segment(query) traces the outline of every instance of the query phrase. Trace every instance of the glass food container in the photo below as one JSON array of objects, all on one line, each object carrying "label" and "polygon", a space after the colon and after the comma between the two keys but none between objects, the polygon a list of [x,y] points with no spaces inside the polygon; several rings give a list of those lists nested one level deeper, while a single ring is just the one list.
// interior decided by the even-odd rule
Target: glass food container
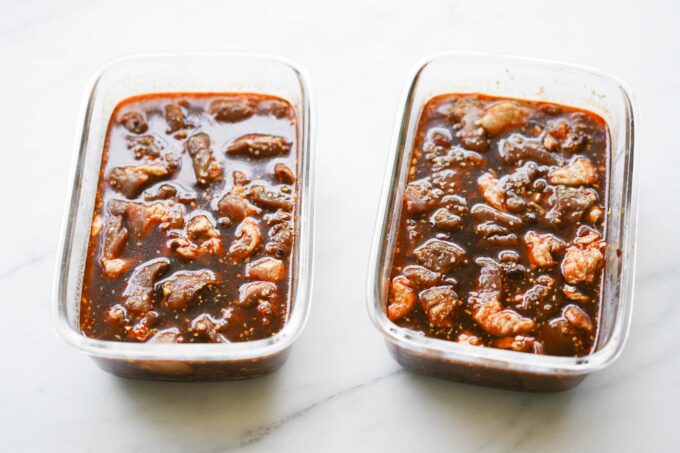
[{"label": "glass food container", "polygon": [[[313,105],[308,80],[303,71],[291,63],[277,58],[246,55],[212,54],[173,54],[126,57],[108,64],[95,75],[85,100],[77,138],[67,205],[65,212],[54,285],[54,316],[57,332],[65,341],[93,357],[101,368],[118,376],[147,379],[173,380],[239,379],[254,377],[273,372],[283,365],[294,342],[302,331],[308,316],[311,301],[313,234]],[[280,332],[268,339],[224,344],[154,344],[105,341],[87,337],[81,333],[79,325],[80,300],[84,269],[102,156],[110,116],[119,102],[134,95],[168,92],[247,92],[274,95],[288,100],[295,110],[297,123],[299,197],[296,203],[296,239],[292,257],[291,308],[288,321]]]},{"label": "glass food container", "polygon": [[[635,181],[633,175],[635,123],[635,111],[629,89],[617,78],[597,70],[581,66],[537,59],[478,53],[455,52],[435,55],[417,67],[404,96],[394,133],[377,221],[370,264],[367,298],[369,314],[374,324],[384,336],[390,353],[405,368],[445,379],[510,389],[537,391],[559,391],[574,387],[590,373],[608,366],[620,355],[628,334],[632,311],[635,255],[636,203]],[[484,347],[478,347],[427,337],[394,324],[385,316],[392,258],[402,206],[402,199],[418,121],[425,103],[433,97],[445,93],[480,93],[497,96],[551,102],[590,110],[602,116],[609,125],[611,144],[606,192],[608,212],[606,223],[606,250],[599,329],[593,352],[584,357],[565,357],[538,355]]]}]

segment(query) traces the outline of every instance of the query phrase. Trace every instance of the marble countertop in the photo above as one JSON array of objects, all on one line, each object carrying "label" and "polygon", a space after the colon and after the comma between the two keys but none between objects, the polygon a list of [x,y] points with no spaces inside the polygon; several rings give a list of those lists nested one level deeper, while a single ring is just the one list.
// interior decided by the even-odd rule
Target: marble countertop
[{"label": "marble countertop", "polygon": [[[0,147],[1,188],[0,219],[0,451],[269,451],[445,451],[669,451],[677,449],[675,416],[680,398],[680,307],[674,283],[680,279],[677,240],[670,238],[680,220],[680,207],[672,199],[680,189],[680,144],[670,138],[678,126],[680,55],[680,3],[670,0],[644,4],[632,1],[516,2],[394,2],[371,0],[340,2],[201,2],[201,6],[177,0],[159,2],[70,0],[51,2],[4,2],[0,16]],[[640,112],[639,133],[640,218],[634,318],[628,345],[615,365],[593,375],[573,391],[556,394],[525,394],[450,383],[404,372],[389,356],[378,332],[372,326],[365,310],[365,272],[383,172],[400,93],[414,64],[429,53],[455,49],[491,51],[559,59],[595,66],[621,76],[635,91]],[[315,284],[311,318],[284,368],[267,378],[235,383],[172,384],[121,380],[99,370],[92,361],[57,338],[51,326],[52,275],[79,105],[89,77],[104,61],[138,51],[243,51],[283,55],[307,68],[316,89],[318,108],[316,258]]]}]

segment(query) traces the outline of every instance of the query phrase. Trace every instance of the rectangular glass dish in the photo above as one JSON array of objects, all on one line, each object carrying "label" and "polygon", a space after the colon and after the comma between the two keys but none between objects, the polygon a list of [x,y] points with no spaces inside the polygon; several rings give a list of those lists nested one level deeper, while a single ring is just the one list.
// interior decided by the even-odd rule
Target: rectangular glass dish
[{"label": "rectangular glass dish", "polygon": [[[374,239],[368,282],[368,308],[372,321],[385,337],[389,351],[400,364],[409,369],[442,378],[471,383],[519,390],[546,391],[566,390],[578,384],[590,373],[611,364],[620,354],[627,336],[631,316],[634,274],[636,201],[633,175],[635,114],[629,90],[617,79],[600,71],[569,64],[525,58],[476,53],[447,53],[434,56],[418,67],[408,86],[395,129]],[[472,94],[476,93],[507,98],[549,102],[589,110],[601,116],[609,124],[611,144],[605,191],[607,213],[605,238],[607,245],[605,260],[598,336],[592,353],[581,357],[563,357],[531,354],[485,347],[478,347],[429,337],[396,325],[387,318],[386,309],[394,249],[417,126],[424,106],[433,97],[449,93]]]},{"label": "rectangular glass dish", "polygon": [[[93,357],[102,369],[122,377],[167,380],[208,380],[249,378],[271,373],[283,365],[293,343],[301,332],[309,313],[312,278],[313,226],[313,204],[312,101],[306,76],[292,64],[276,58],[242,55],[202,54],[160,55],[126,57],[111,63],[99,71],[94,78],[83,107],[72,170],[70,191],[66,208],[54,284],[54,309],[56,330],[65,341]],[[290,102],[297,119],[297,169],[298,196],[295,202],[295,240],[291,255],[290,310],[287,322],[279,332],[266,339],[218,344],[200,343],[185,344],[137,343],[101,340],[85,336],[80,329],[80,304],[87,251],[109,119],[118,103],[130,97],[155,93],[259,93],[278,97]]]}]

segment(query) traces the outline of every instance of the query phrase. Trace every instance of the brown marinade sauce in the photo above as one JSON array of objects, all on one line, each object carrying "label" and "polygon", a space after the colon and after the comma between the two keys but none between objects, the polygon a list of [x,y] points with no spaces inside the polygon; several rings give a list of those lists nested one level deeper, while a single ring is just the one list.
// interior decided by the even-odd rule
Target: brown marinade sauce
[{"label": "brown marinade sauce", "polygon": [[608,129],[603,119],[591,112],[551,103],[500,98],[477,94],[446,94],[432,98],[423,109],[416,134],[393,259],[387,315],[396,324],[431,337],[475,345],[549,355],[580,356],[590,353],[597,337],[605,247],[604,236],[606,207],[607,161],[610,147]]},{"label": "brown marinade sauce", "polygon": [[81,330],[89,337],[108,340],[167,343],[229,342],[246,341],[269,337],[280,331],[287,320],[290,308],[298,169],[296,119],[292,105],[280,98],[257,94],[231,93],[169,93],[138,96],[124,100],[114,110],[108,127],[84,277],[80,316]]}]

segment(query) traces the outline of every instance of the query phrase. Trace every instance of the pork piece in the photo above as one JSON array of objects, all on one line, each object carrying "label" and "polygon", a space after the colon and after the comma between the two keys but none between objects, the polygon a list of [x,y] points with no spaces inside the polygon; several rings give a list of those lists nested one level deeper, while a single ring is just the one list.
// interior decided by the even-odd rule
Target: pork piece
[{"label": "pork piece", "polygon": [[279,258],[284,258],[288,256],[292,249],[294,240],[293,227],[292,222],[288,221],[284,221],[275,224],[269,229],[268,234],[269,240],[265,245],[265,250],[266,252]]},{"label": "pork piece", "polygon": [[483,346],[483,340],[479,337],[469,330],[465,330],[459,334],[455,342],[474,346]]},{"label": "pork piece", "polygon": [[148,125],[147,121],[145,117],[141,112],[135,111],[129,111],[122,115],[119,121],[126,129],[132,133],[137,134],[141,134],[145,133],[148,129]]},{"label": "pork piece", "polygon": [[205,215],[200,214],[193,217],[188,221],[185,235],[169,241],[169,245],[179,257],[189,260],[193,260],[205,255],[216,255],[221,254],[223,250],[223,246],[220,234],[212,220]]},{"label": "pork piece", "polygon": [[196,201],[197,197],[196,193],[186,189],[175,183],[164,183],[147,189],[144,193],[144,198],[146,201],[167,200],[173,199],[182,203],[191,203]]},{"label": "pork piece", "polygon": [[210,111],[217,121],[233,123],[242,121],[253,116],[254,110],[251,102],[246,98],[239,96],[235,97],[229,97],[218,99],[212,102],[210,106]]},{"label": "pork piece", "polygon": [[528,258],[532,266],[543,268],[551,267],[556,264],[553,254],[559,255],[563,253],[566,247],[566,243],[560,239],[551,234],[539,234],[530,230],[524,235],[524,241],[526,245]]},{"label": "pork piece", "polygon": [[291,213],[281,210],[277,210],[276,212],[263,215],[263,218],[268,226],[279,224],[292,221],[293,217]]},{"label": "pork piece", "polygon": [[169,344],[182,343],[184,339],[180,331],[176,326],[171,328],[165,329],[156,332],[153,336],[147,340],[147,343]]},{"label": "pork piece", "polygon": [[487,245],[495,247],[507,247],[516,246],[519,242],[517,235],[511,232],[522,225],[522,219],[513,215],[498,210],[485,204],[475,204],[470,211],[475,221],[474,231]]},{"label": "pork piece", "polygon": [[534,318],[538,320],[542,320],[554,314],[559,307],[559,305],[554,296],[554,279],[548,278],[553,281],[547,281],[539,282],[528,289],[524,294],[520,294],[514,297],[515,300],[520,302],[517,308],[520,313],[527,314],[533,314]]},{"label": "pork piece", "polygon": [[200,132],[190,137],[185,144],[185,149],[191,157],[195,175],[198,183],[204,186],[210,184],[210,182],[220,180],[222,176],[222,166],[216,159],[211,148],[211,140],[207,133]]},{"label": "pork piece", "polygon": [[411,284],[411,285],[417,289],[421,289],[433,286],[441,282],[443,277],[441,273],[434,272],[424,267],[417,265],[408,265],[403,268],[401,273]]},{"label": "pork piece", "polygon": [[273,282],[258,281],[242,284],[239,290],[239,298],[237,302],[237,305],[244,308],[249,308],[263,304],[271,305],[278,297],[278,291],[276,286]]},{"label": "pork piece", "polygon": [[433,214],[430,218],[430,223],[436,228],[442,230],[450,231],[454,231],[460,229],[463,225],[463,221],[461,217],[451,212],[446,208],[441,208],[436,211]]},{"label": "pork piece", "polygon": [[277,180],[278,181],[283,184],[294,184],[296,179],[294,173],[286,164],[282,163],[277,163],[274,167],[274,175]]},{"label": "pork piece", "polygon": [[436,145],[434,148],[424,149],[425,154],[425,158],[431,165],[432,171],[437,172],[452,167],[477,167],[483,165],[485,161],[483,157],[478,153],[474,151],[469,151],[459,146],[454,146],[447,149]]},{"label": "pork piece", "polygon": [[547,151],[540,142],[525,137],[520,134],[512,134],[506,139],[499,141],[499,154],[503,162],[510,165],[530,161],[545,165],[559,165],[561,161],[560,157]]},{"label": "pork piece", "polygon": [[157,278],[169,268],[170,262],[167,258],[159,258],[147,262],[136,267],[129,279],[126,287],[122,295],[124,299],[124,305],[128,312],[136,314],[141,314],[154,309],[154,305],[153,295],[154,293],[154,286]]},{"label": "pork piece", "polygon": [[264,257],[248,264],[246,267],[246,277],[250,279],[272,282],[280,281],[286,277],[286,268],[283,262],[275,258],[268,257]]},{"label": "pork piece", "polygon": [[242,186],[235,186],[218,201],[217,208],[220,216],[228,217],[232,222],[241,222],[245,217],[260,215],[262,211],[248,200],[246,192]]},{"label": "pork piece", "polygon": [[442,127],[434,127],[427,130],[423,149],[430,149],[435,146],[439,146],[445,148],[449,148],[452,144],[453,136],[451,132],[448,128]]},{"label": "pork piece", "polygon": [[592,190],[581,187],[577,188],[573,188],[561,185],[554,187],[553,192],[549,199],[549,204],[551,208],[545,215],[545,220],[552,225],[572,224],[581,220],[584,213],[596,203],[598,198],[597,194]]},{"label": "pork piece", "polygon": [[108,208],[111,213],[115,215],[122,215],[127,219],[127,223],[133,236],[138,239],[144,236],[151,230],[153,226],[158,225],[164,231],[175,228],[182,228],[184,225],[184,207],[173,202],[157,202],[149,204],[112,199],[109,203]]},{"label": "pork piece", "polygon": [[453,271],[460,266],[465,257],[465,250],[458,245],[454,243],[437,239],[430,239],[414,251],[415,256],[418,263],[435,272],[447,273]]},{"label": "pork piece", "polygon": [[550,183],[556,185],[560,184],[570,186],[592,185],[598,181],[598,177],[597,170],[593,164],[588,158],[581,156],[574,156],[565,167],[553,167],[548,174],[548,179]]},{"label": "pork piece", "polygon": [[155,311],[146,311],[140,316],[135,324],[128,330],[127,335],[130,338],[136,341],[143,342],[147,340],[152,331],[153,326],[157,324],[160,320],[160,315]]},{"label": "pork piece", "polygon": [[249,190],[248,193],[253,203],[261,207],[271,209],[278,209],[286,211],[292,211],[294,207],[294,203],[290,195],[278,191],[266,190],[264,186],[260,185],[252,185]]},{"label": "pork piece", "polygon": [[562,293],[563,293],[565,297],[571,300],[579,302],[590,302],[590,297],[582,292],[577,288],[573,286],[569,285],[564,285],[562,289]]},{"label": "pork piece", "polygon": [[578,115],[572,127],[566,119],[560,119],[549,121],[543,140],[543,144],[545,148],[551,151],[555,151],[559,150],[571,153],[577,152],[583,149],[588,142],[588,138],[587,127],[580,121]]},{"label": "pork piece", "polygon": [[561,270],[566,282],[571,285],[588,284],[593,283],[604,263],[604,256],[603,254],[605,243],[598,232],[587,227],[580,227],[576,234],[576,238],[572,241],[572,245],[568,247],[561,264]]},{"label": "pork piece", "polygon": [[496,336],[505,336],[529,333],[536,327],[533,320],[523,317],[513,310],[509,309],[503,309],[502,303],[503,279],[503,272],[499,263],[490,258],[482,257],[475,261],[481,267],[478,282],[477,290],[470,292],[468,299],[468,305],[471,309],[473,319],[487,332]]},{"label": "pork piece", "polygon": [[259,223],[254,217],[246,217],[236,229],[235,237],[229,249],[229,254],[234,261],[241,261],[247,258],[259,247],[262,242],[262,236],[260,230]]},{"label": "pork piece", "polygon": [[435,208],[444,194],[440,189],[433,188],[428,178],[408,183],[404,191],[404,201],[406,210],[409,214],[422,213],[427,212]]},{"label": "pork piece", "polygon": [[133,151],[136,159],[145,159],[149,161],[152,161],[161,157],[162,152],[165,147],[163,143],[159,139],[154,136],[149,134],[150,135],[136,136],[127,136],[127,147]]},{"label": "pork piece", "polygon": [[447,169],[437,172],[433,173],[431,179],[433,186],[441,190],[445,193],[450,194],[454,194],[457,190],[457,186],[459,178],[460,177],[456,171],[451,169]]},{"label": "pork piece", "polygon": [[253,158],[265,158],[279,156],[289,153],[291,147],[291,143],[287,142],[283,137],[263,134],[250,134],[240,137],[227,146],[226,153],[232,155],[244,155]]},{"label": "pork piece", "polygon": [[527,202],[526,198],[535,179],[539,175],[539,171],[535,163],[527,162],[523,166],[516,169],[511,173],[503,176],[499,179],[492,172],[487,172],[478,178],[478,186],[484,198],[488,204],[497,209],[504,211],[517,212],[527,209]]},{"label": "pork piece", "polygon": [[250,180],[246,173],[242,171],[236,170],[232,172],[232,176],[233,184],[236,186],[246,186],[250,181]]},{"label": "pork piece", "polygon": [[141,166],[132,166],[114,167],[110,172],[108,178],[108,182],[113,189],[123,194],[128,198],[136,198],[142,190],[157,181],[169,177],[170,173],[169,169],[163,166],[155,165],[143,165]]},{"label": "pork piece", "polygon": [[114,215],[107,218],[103,232],[102,241],[101,262],[105,277],[112,279],[117,278],[126,270],[129,264],[127,261],[119,258],[127,242],[128,235],[128,231],[123,224],[123,217],[119,215]]},{"label": "pork piece", "polygon": [[528,352],[538,354],[544,354],[545,352],[542,344],[533,337],[520,335],[499,338],[493,341],[492,346],[502,349],[511,350],[519,352]]},{"label": "pork piece", "polygon": [[387,311],[388,318],[392,321],[396,321],[406,316],[412,312],[415,306],[417,298],[415,290],[410,287],[410,283],[405,277],[397,276],[392,281],[390,287],[390,293]]},{"label": "pork piece", "polygon": [[455,313],[462,306],[462,302],[451,286],[446,285],[444,286],[435,286],[420,292],[418,296],[422,310],[426,313],[430,325],[437,327],[451,327],[453,324],[453,317]]},{"label": "pork piece", "polygon": [[166,131],[168,133],[173,133],[186,128],[188,126],[184,112],[181,106],[177,103],[173,102],[165,106],[164,111],[164,116],[168,127]]},{"label": "pork piece", "polygon": [[592,333],[594,327],[591,319],[588,314],[584,311],[578,306],[574,304],[569,304],[564,308],[563,312],[563,316],[575,329],[583,331],[587,333]]},{"label": "pork piece", "polygon": [[279,119],[286,118],[290,118],[292,114],[291,105],[282,100],[274,99],[261,100],[257,106],[257,112],[260,114],[264,114],[271,115]]},{"label": "pork piece", "polygon": [[162,304],[166,308],[173,311],[184,310],[200,302],[200,294],[208,285],[218,283],[214,273],[209,270],[202,270],[198,271],[177,271],[161,283],[163,297]]},{"label": "pork piece", "polygon": [[448,210],[452,213],[456,214],[462,217],[466,216],[469,212],[469,211],[466,199],[460,196],[456,195],[445,195],[441,200],[439,204]]},{"label": "pork piece", "polygon": [[501,102],[488,109],[481,118],[481,125],[487,133],[495,136],[500,134],[512,127],[516,127],[525,124],[527,115],[523,108],[512,102]]},{"label": "pork piece", "polygon": [[191,323],[191,330],[195,336],[210,343],[228,343],[229,341],[220,333],[220,329],[224,322],[222,320],[218,320],[212,317],[208,314],[204,313],[195,318]]},{"label": "pork piece", "polygon": [[456,135],[466,149],[478,152],[487,152],[489,145],[489,141],[486,132],[484,128],[475,124],[467,125],[467,124],[458,131]]}]

